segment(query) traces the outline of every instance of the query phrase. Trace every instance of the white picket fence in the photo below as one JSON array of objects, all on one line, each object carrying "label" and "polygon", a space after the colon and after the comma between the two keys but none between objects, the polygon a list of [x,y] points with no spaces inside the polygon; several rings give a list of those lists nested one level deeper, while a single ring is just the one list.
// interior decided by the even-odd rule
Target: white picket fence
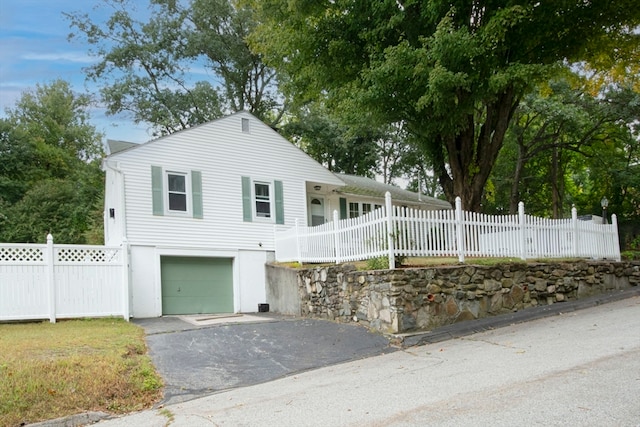
[{"label": "white picket fence", "polygon": [[53,243],[53,238],[49,234],[46,244],[0,244],[0,321],[49,319],[53,324],[57,319],[68,318],[120,316],[129,321],[129,290],[128,251],[126,243],[119,247],[79,245],[59,245]]},{"label": "white picket fence", "polygon": [[517,257],[523,259],[550,258],[583,258],[620,260],[617,220],[612,214],[612,224],[597,224],[590,221],[578,221],[576,208],[572,208],[572,218],[555,220],[524,215],[524,204],[520,202],[518,215],[488,215],[462,211],[461,202],[457,197],[455,210],[433,210],[429,211],[393,206],[391,196],[387,192],[385,206],[360,217],[340,220],[336,211],[332,222],[313,227],[300,226],[296,220],[296,226],[287,230],[275,230],[276,260],[280,262],[319,263],[333,262],[338,263],[382,257],[388,257],[390,268],[395,268],[395,256],[414,257],[457,257],[463,263],[466,257]]}]

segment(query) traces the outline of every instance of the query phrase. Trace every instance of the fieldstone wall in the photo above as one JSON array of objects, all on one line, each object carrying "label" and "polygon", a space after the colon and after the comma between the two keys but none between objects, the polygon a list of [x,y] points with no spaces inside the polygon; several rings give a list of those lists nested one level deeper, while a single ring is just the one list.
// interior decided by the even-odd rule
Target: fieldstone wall
[{"label": "fieldstone wall", "polygon": [[464,265],[427,268],[413,268],[389,270],[357,271],[352,264],[298,270],[297,276],[301,315],[344,321],[362,322],[374,330],[386,333],[398,333],[431,329],[443,325],[516,311],[528,307],[562,302],[640,285],[640,262],[594,262],[583,261],[572,263],[516,263],[487,266]]}]

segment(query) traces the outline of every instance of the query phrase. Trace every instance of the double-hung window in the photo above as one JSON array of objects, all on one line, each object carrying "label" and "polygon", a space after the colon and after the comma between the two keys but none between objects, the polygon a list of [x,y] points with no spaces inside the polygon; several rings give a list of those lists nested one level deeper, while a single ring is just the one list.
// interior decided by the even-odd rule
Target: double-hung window
[{"label": "double-hung window", "polygon": [[187,175],[183,173],[171,172],[167,172],[168,205],[168,212],[188,212],[187,181]]},{"label": "double-hung window", "polygon": [[271,222],[278,224],[284,224],[284,207],[283,182],[279,180],[255,180],[247,176],[241,176],[242,196],[242,219],[246,222],[258,221]]},{"label": "double-hung window", "polygon": [[360,214],[359,207],[359,203],[355,202],[349,202],[349,218],[355,218],[359,216]]},{"label": "double-hung window", "polygon": [[166,170],[159,166],[151,166],[152,202],[152,211],[154,216],[188,216],[199,219],[203,219],[202,184],[202,174],[199,170],[184,171]]},{"label": "double-hung window", "polygon": [[272,218],[272,213],[271,186],[269,183],[261,182],[254,182],[254,192],[255,214],[256,218]]}]

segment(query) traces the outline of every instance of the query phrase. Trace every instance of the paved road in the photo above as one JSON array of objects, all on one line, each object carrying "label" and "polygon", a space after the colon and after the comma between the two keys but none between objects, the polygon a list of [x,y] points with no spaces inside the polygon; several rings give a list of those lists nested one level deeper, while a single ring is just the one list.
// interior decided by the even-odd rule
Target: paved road
[{"label": "paved road", "polygon": [[640,426],[640,297],[636,296],[627,299],[440,342],[432,343],[378,356],[327,367],[256,385],[235,389],[198,399],[99,423],[99,427],[142,426],[257,426],[428,426],[504,426],[521,425]]}]

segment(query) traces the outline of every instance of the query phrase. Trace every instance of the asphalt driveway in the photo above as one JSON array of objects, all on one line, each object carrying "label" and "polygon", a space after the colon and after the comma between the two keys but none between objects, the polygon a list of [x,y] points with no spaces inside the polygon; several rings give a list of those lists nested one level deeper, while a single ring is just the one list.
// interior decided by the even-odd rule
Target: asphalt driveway
[{"label": "asphalt driveway", "polygon": [[[262,383],[314,369],[391,352],[400,348],[390,346],[388,338],[357,325],[320,320],[284,317],[271,313],[261,313],[248,315],[236,315],[218,318],[166,317],[132,320],[144,328],[151,358],[165,382],[164,404],[178,403],[229,389]],[[407,335],[400,344],[404,347],[433,343],[466,336],[471,334],[591,307],[640,295],[640,286],[622,291],[614,291],[588,298],[550,305],[530,308],[509,314],[453,324],[430,331]]]},{"label": "asphalt driveway", "polygon": [[364,327],[321,320],[287,318],[265,313],[256,315],[236,316],[220,319],[212,324],[198,324],[189,318],[167,317],[133,320],[145,329],[149,352],[155,366],[165,382],[164,404],[178,403],[224,390],[261,383],[317,368],[391,352],[395,350],[384,336],[370,332]]}]

